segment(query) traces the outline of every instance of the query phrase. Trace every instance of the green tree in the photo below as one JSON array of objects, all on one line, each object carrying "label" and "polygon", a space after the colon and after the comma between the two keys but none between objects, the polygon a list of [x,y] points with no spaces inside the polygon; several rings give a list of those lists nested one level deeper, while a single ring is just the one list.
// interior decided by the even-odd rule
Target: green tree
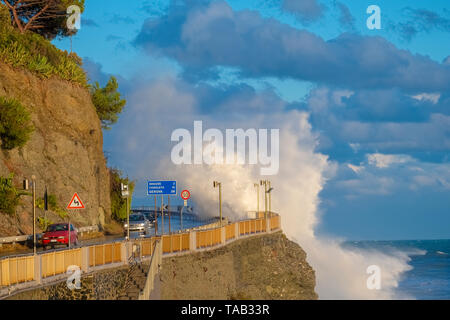
[{"label": "green tree", "polygon": [[77,5],[80,9],[80,13],[84,11],[84,4],[85,0],[0,0],[0,1],[9,11],[12,25],[18,29],[22,33],[29,31],[37,33],[50,40],[51,40],[58,36],[66,36],[71,34],[75,31],[67,29],[67,19],[69,18],[67,14],[67,8],[72,5]]},{"label": "green tree", "polygon": [[118,87],[118,83],[116,78],[112,76],[105,87],[102,89],[97,81],[91,88],[92,101],[96,109],[98,115],[102,123],[102,127],[107,130],[110,129],[111,125],[117,122],[118,116],[121,112],[127,101],[121,98],[121,94],[117,91]]},{"label": "green tree", "polygon": [[126,198],[123,198],[121,192],[121,183],[128,185],[130,194],[130,201],[129,205],[131,206],[133,191],[134,193],[135,183],[128,178],[122,177],[122,172],[117,169],[110,169],[110,186],[111,190],[110,194],[111,198],[111,203],[112,217],[117,221],[122,221],[127,218],[126,205]]},{"label": "green tree", "polygon": [[0,138],[2,143],[1,148],[7,150],[11,150],[15,148],[24,146],[29,139],[34,129],[31,123],[30,114],[21,103],[14,99],[8,99],[0,96]]}]

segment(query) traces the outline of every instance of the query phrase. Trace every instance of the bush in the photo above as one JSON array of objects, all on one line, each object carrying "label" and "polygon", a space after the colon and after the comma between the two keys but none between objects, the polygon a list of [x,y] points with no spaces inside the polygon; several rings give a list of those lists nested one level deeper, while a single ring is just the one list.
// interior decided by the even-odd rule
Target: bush
[{"label": "bush", "polygon": [[[51,194],[49,195],[48,196],[48,208],[59,216],[63,219],[67,216],[67,212],[59,207],[58,203],[57,198],[55,195]],[[42,210],[46,209],[45,208],[45,202],[43,198],[40,198],[36,200],[36,207]]]},{"label": "bush", "polygon": [[110,129],[110,125],[116,123],[118,119],[118,114],[122,112],[122,110],[126,103],[126,100],[121,99],[121,94],[117,91],[118,87],[118,83],[116,77],[111,77],[107,84],[105,88],[101,88],[98,82],[93,85],[91,89],[92,101],[96,109],[98,115],[102,123],[103,129]]},{"label": "bush", "polygon": [[52,225],[53,223],[53,221],[52,221],[46,217],[38,217],[37,219],[39,226],[40,229],[44,231],[47,230],[48,226]]},{"label": "bush", "polygon": [[[83,61],[74,53],[69,53],[66,51],[62,51],[54,46],[51,42],[39,35],[32,32],[27,32],[22,34],[16,30],[8,23],[0,22],[0,60],[14,67],[26,69],[43,78],[48,78],[54,75],[66,80],[78,83],[87,88],[88,87],[86,74],[81,67]],[[0,12],[0,19],[3,20],[3,12]]]},{"label": "bush", "polygon": [[30,114],[16,99],[7,99],[3,97],[0,97],[0,138],[2,142],[1,148],[7,150],[11,150],[15,148],[24,146],[29,139],[34,129],[31,123]]},{"label": "bush", "polygon": [[110,184],[111,190],[110,194],[111,198],[111,205],[112,217],[117,221],[122,221],[127,218],[126,205],[126,199],[122,197],[121,192],[121,183],[128,185],[130,194],[130,202],[129,204],[131,209],[132,197],[135,187],[135,183],[127,178],[122,177],[122,172],[117,169],[110,169]]},{"label": "bush", "polygon": [[12,174],[7,178],[0,177],[0,211],[7,214],[12,215],[15,213],[16,208],[19,203],[19,194],[12,182],[13,176]]}]

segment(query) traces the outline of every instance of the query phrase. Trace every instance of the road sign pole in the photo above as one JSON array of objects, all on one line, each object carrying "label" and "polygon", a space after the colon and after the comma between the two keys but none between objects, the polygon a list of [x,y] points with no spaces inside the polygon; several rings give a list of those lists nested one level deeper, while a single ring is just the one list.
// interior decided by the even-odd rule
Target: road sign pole
[{"label": "road sign pole", "polygon": [[185,190],[181,192],[181,198],[183,199],[184,203],[185,204],[181,207],[180,214],[180,225],[182,231],[183,229],[183,218],[182,214],[183,214],[184,207],[187,207],[187,202],[191,195],[190,194],[189,190]]},{"label": "road sign pole", "polygon": [[155,202],[154,210],[155,222],[155,236],[157,236],[158,223],[157,218],[158,213],[157,206],[157,197],[155,194],[154,198]]},{"label": "road sign pole", "polygon": [[168,206],[169,222],[169,234],[171,234],[171,218],[170,203],[170,195],[168,195]]},{"label": "road sign pole", "polygon": [[184,206],[182,206],[180,212],[180,229],[182,232],[183,228],[183,214],[182,216],[183,212]]},{"label": "road sign pole", "polygon": [[70,215],[68,215],[68,247],[70,251],[71,245],[71,235],[70,220]]},{"label": "road sign pole", "polygon": [[162,235],[164,235],[164,196],[161,196],[161,208],[162,224]]}]

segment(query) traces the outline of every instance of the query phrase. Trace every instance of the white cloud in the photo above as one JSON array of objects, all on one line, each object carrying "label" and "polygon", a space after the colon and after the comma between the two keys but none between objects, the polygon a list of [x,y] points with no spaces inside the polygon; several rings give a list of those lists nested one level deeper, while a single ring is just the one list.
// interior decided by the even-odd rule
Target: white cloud
[{"label": "white cloud", "polygon": [[433,103],[433,104],[437,104],[438,103],[441,96],[441,94],[437,93],[431,93],[433,94],[426,93],[422,93],[411,97],[413,98],[420,101],[429,101]]},{"label": "white cloud", "polygon": [[352,164],[348,164],[347,166],[356,173],[358,174],[359,173],[363,170],[364,170],[364,166],[360,165],[361,166],[357,166]]},{"label": "white cloud", "polygon": [[375,166],[378,168],[387,168],[394,164],[403,164],[408,162],[412,162],[414,159],[408,155],[393,155],[387,154],[375,153],[373,154],[368,154],[367,156],[368,160],[368,164],[371,165]]}]

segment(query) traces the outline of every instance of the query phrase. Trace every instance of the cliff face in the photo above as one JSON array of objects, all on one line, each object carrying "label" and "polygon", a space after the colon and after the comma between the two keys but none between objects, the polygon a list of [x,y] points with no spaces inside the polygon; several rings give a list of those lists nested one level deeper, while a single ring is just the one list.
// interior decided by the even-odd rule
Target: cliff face
[{"label": "cliff face", "polygon": [[[31,113],[35,130],[31,138],[23,148],[0,152],[0,175],[6,176],[13,171],[15,185],[19,188],[23,179],[35,175],[37,183],[37,198],[42,198],[46,187],[49,194],[56,195],[59,207],[65,209],[75,191],[78,193],[87,209],[71,213],[71,220],[76,226],[103,224],[106,217],[110,215],[109,175],[103,153],[103,139],[100,122],[87,90],[75,84],[55,78],[41,79],[26,71],[14,69],[0,62],[0,96],[18,99]],[[21,233],[28,234],[32,232],[32,200],[30,196],[22,196],[16,215],[11,217],[0,213],[0,236],[16,235]],[[46,216],[55,222],[62,221],[57,215],[51,213]],[[37,210],[38,216],[43,216],[44,212]]]},{"label": "cliff face", "polygon": [[161,299],[190,300],[216,300],[239,299],[262,300],[317,299],[318,297],[314,290],[315,286],[315,273],[306,261],[306,253],[296,244],[289,240],[281,232],[274,234],[261,236],[240,240],[227,246],[211,251],[183,256],[163,259],[161,278]]}]

